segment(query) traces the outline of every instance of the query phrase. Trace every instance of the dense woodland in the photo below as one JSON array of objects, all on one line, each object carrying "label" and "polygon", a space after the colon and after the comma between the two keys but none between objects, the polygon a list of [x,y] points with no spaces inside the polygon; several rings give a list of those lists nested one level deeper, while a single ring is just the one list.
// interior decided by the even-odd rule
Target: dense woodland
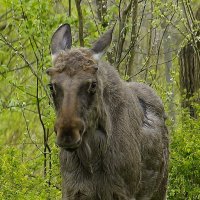
[{"label": "dense woodland", "polygon": [[51,59],[49,47],[51,37],[54,31],[60,24],[69,23],[72,28],[73,46],[81,46],[88,47],[105,31],[115,26],[112,44],[103,59],[107,60],[119,71],[121,78],[127,81],[134,81],[143,82],[154,88],[163,101],[165,107],[170,135],[170,158],[168,196],[168,200],[200,200],[200,106],[199,102],[200,72],[200,0],[84,0],[2,0],[0,8],[0,200],[61,199],[61,181],[58,157],[59,151],[55,144],[55,137],[53,129],[53,122],[55,117],[54,110],[47,85],[49,81],[45,71],[51,66]]}]

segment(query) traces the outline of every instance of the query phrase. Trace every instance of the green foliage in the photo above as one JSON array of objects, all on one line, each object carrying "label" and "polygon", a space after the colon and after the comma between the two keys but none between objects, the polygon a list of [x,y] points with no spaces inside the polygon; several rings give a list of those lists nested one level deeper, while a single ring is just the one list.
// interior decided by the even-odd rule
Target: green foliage
[{"label": "green foliage", "polygon": [[[65,21],[65,14],[54,15],[53,5],[51,1],[37,1],[33,0],[27,1],[20,1],[14,0],[12,1],[4,1],[3,5],[0,9],[2,13],[6,13],[0,25],[6,24],[6,28],[1,31],[0,40],[0,56],[0,74],[1,72],[0,80],[1,84],[0,89],[1,93],[0,100],[0,119],[1,123],[0,130],[0,151],[1,155],[0,162],[0,199],[61,199],[60,186],[60,174],[58,156],[58,150],[54,144],[53,123],[54,115],[54,111],[49,104],[48,92],[46,85],[48,82],[45,70],[51,65],[49,49],[49,42],[52,32],[57,26]],[[44,147],[44,133],[50,147],[50,151]]]},{"label": "green foliage", "polygon": [[[61,199],[61,183],[58,156],[58,150],[54,143],[53,123],[55,115],[49,96],[49,92],[47,87],[48,79],[45,73],[46,69],[51,66],[51,60],[49,48],[49,43],[53,32],[61,23],[68,23],[72,25],[73,45],[77,47],[79,42],[78,33],[78,27],[79,23],[75,3],[72,3],[71,16],[67,16],[69,7],[67,1],[33,0],[5,0],[1,3],[0,14],[0,120],[0,199],[4,200],[49,199]],[[191,119],[186,111],[180,113],[179,72],[179,68],[177,56],[180,46],[195,36],[199,22],[194,21],[195,26],[191,26],[186,19],[182,3],[175,4],[172,0],[168,1],[153,0],[149,1],[140,1],[138,15],[138,32],[135,52],[136,54],[134,76],[137,80],[151,84],[158,93],[165,104],[169,127],[171,132],[170,136],[171,142],[170,146],[171,152],[168,200],[195,200],[200,199],[200,182],[200,133],[200,120]],[[108,58],[113,62],[116,58],[109,58],[115,55],[120,37],[127,33],[124,43],[120,65],[118,69],[124,79],[128,80],[132,77],[125,72],[129,57],[130,40],[132,25],[131,16],[133,11],[128,12],[123,29],[123,35],[120,31],[119,20],[130,1],[109,1],[107,11],[104,19],[108,27],[103,26],[97,17],[96,8],[93,1],[88,0],[81,3],[84,25],[84,38],[85,46],[89,47],[98,37],[102,33],[116,22],[115,31]],[[170,72],[170,83],[165,80],[165,64],[169,62],[164,59],[163,34],[168,31],[167,26],[171,32],[167,36],[174,42],[167,51],[172,53],[173,58],[170,62],[173,66]],[[195,11],[198,4],[197,0],[191,2],[187,1],[187,6],[193,6]],[[170,104],[174,104],[175,122],[170,113]],[[200,105],[194,105],[196,109],[200,114]],[[49,146],[44,146],[46,141]],[[195,41],[200,39],[195,37]]]},{"label": "green foliage", "polygon": [[0,169],[0,199],[5,200],[14,200],[12,199],[21,200],[25,200],[29,199],[32,200],[39,199],[37,200],[50,199],[60,199],[60,191],[56,187],[47,183],[48,179],[44,180],[41,173],[38,177],[38,166],[42,166],[41,158],[34,159],[34,162],[27,161],[23,161],[26,153],[20,149],[8,147],[3,147],[5,148],[1,148]]},{"label": "green foliage", "polygon": [[196,200],[200,199],[200,169],[200,136],[199,132],[200,128],[200,124],[199,120],[191,119],[187,111],[181,111],[183,112],[175,130],[171,134],[171,147],[170,170],[168,195],[169,199],[180,200],[184,199],[191,200]]}]

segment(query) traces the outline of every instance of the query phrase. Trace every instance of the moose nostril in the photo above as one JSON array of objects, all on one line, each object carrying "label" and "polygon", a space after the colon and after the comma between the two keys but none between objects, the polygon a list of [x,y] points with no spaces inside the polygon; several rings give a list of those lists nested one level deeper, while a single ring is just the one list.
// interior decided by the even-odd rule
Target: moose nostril
[{"label": "moose nostril", "polygon": [[57,136],[57,130],[55,126],[54,127],[54,131]]},{"label": "moose nostril", "polygon": [[82,135],[83,135],[86,129],[85,127],[85,123],[81,120],[76,120],[74,124],[74,128],[77,129],[81,136]]},{"label": "moose nostril", "polygon": [[65,135],[64,139],[65,138],[64,140],[66,141],[64,142],[71,143],[73,142],[73,137],[70,135]]},{"label": "moose nostril", "polygon": [[60,134],[60,132],[57,136],[56,142],[58,146],[62,147],[63,146],[69,145],[74,143],[74,140],[72,136],[64,133]]}]

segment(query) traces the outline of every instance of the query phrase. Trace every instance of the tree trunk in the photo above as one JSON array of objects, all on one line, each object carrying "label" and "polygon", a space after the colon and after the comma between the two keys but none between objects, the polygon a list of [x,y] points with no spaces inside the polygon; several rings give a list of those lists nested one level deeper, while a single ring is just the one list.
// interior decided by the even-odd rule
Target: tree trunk
[{"label": "tree trunk", "polygon": [[105,19],[105,17],[107,13],[107,0],[96,0],[97,11],[97,15],[99,20],[101,23],[103,27],[107,27],[108,25],[108,23]]},{"label": "tree trunk", "polygon": [[81,1],[83,0],[75,0],[77,10],[79,23],[79,38],[80,46],[83,47],[84,47],[84,43],[83,28],[83,16],[81,6]]},{"label": "tree trunk", "polygon": [[[175,117],[174,100],[174,88],[172,79],[171,75],[172,63],[172,38],[171,36],[172,30],[171,28],[167,23],[165,19],[162,25],[161,24],[163,31],[164,29],[163,42],[164,59],[165,67],[165,76],[167,84],[166,89],[170,92],[169,95],[168,107],[169,113],[170,121],[172,121],[172,125],[176,124],[175,123]],[[164,1],[163,2],[164,4]],[[171,19],[171,16],[170,17]]]},{"label": "tree trunk", "polygon": [[[200,41],[196,40],[192,40],[191,42],[184,46],[181,50],[179,55],[180,71],[180,88],[181,94],[183,98],[182,103],[182,107],[184,108],[188,108],[190,113],[191,118],[192,117],[197,118],[197,114],[195,108],[194,103],[200,103],[200,98],[199,100],[200,92],[199,93],[200,88]],[[196,14],[196,18],[199,22],[200,19],[200,6]],[[200,27],[195,27],[198,31],[196,35],[196,37],[200,36]]]},{"label": "tree trunk", "polygon": [[136,0],[133,1],[132,12],[132,24],[131,39],[130,48],[131,48],[129,61],[128,62],[128,69],[127,74],[130,78],[129,77],[129,81],[132,81],[133,79],[134,67],[133,62],[134,64],[135,50],[135,46],[137,39],[137,17],[138,5],[138,1]]},{"label": "tree trunk", "polygon": [[[198,91],[200,87],[200,64],[197,58],[194,48],[192,44],[188,44],[184,47],[183,47],[181,51],[179,56],[180,66],[180,85],[181,93],[184,97],[182,102],[182,106],[189,109],[191,118],[192,117],[196,117],[195,109],[192,103],[199,102],[199,95]],[[200,43],[197,44],[198,48],[199,50],[200,48]]]}]

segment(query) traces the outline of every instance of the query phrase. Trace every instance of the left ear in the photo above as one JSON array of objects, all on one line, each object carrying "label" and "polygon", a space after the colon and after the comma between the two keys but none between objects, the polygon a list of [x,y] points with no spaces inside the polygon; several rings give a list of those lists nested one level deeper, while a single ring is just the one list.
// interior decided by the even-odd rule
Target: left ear
[{"label": "left ear", "polygon": [[63,24],[56,30],[52,37],[51,42],[51,51],[53,61],[54,59],[61,50],[66,50],[71,48],[72,42],[71,29],[69,24]]},{"label": "left ear", "polygon": [[109,46],[112,40],[112,35],[114,28],[113,26],[113,28],[109,30],[100,37],[98,41],[96,41],[91,49],[93,52],[93,56],[95,60],[99,60]]}]

